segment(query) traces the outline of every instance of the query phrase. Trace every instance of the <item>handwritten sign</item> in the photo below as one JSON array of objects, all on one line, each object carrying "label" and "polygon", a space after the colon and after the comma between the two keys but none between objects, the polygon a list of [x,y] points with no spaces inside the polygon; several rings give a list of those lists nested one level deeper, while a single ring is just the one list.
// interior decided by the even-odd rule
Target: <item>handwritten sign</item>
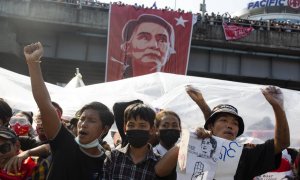
[{"label": "handwritten sign", "polygon": [[220,152],[219,160],[217,164],[217,168],[216,172],[215,177],[216,180],[233,180],[238,164],[242,152],[243,146],[234,141],[231,141],[223,139],[222,148]]}]

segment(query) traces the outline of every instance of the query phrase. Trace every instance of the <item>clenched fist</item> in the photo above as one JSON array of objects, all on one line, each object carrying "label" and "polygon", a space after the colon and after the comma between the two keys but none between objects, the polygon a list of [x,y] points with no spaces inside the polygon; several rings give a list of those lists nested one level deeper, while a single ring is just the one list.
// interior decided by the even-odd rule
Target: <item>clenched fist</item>
[{"label": "clenched fist", "polygon": [[265,97],[268,102],[273,106],[275,105],[279,105],[283,110],[284,108],[284,100],[282,92],[280,89],[280,88],[273,86],[267,86],[266,88],[262,89],[261,88],[262,93]]},{"label": "clenched fist", "polygon": [[40,42],[36,42],[38,43],[35,43],[28,45],[24,47],[24,53],[27,63],[36,62],[41,62],[40,59],[43,55],[43,47],[41,43]]}]

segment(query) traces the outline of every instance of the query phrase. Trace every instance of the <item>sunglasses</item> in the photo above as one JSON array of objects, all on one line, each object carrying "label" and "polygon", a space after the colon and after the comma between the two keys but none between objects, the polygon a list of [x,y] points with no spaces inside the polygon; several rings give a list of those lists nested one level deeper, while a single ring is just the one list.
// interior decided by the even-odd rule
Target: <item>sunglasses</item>
[{"label": "sunglasses", "polygon": [[9,143],[5,143],[1,145],[0,146],[0,153],[5,154],[10,151],[11,151],[11,144]]}]

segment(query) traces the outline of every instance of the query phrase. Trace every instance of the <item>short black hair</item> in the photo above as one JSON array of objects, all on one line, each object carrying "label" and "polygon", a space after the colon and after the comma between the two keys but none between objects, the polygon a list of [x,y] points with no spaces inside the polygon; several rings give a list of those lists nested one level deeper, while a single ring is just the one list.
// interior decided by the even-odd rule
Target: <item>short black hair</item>
[{"label": "short black hair", "polygon": [[16,134],[13,130],[9,128],[4,126],[0,126],[0,137],[8,140],[12,142],[12,144],[15,144],[18,139],[18,136]]},{"label": "short black hair", "polygon": [[[91,103],[84,105],[76,114],[76,116],[81,116],[81,115],[84,111],[88,109],[92,109],[98,111],[98,114],[102,123],[103,127],[108,126],[110,128],[114,122],[114,116],[113,114],[107,106],[102,103],[98,102],[91,102]],[[107,134],[106,132],[106,134],[101,137],[104,138]]]},{"label": "short black hair", "polygon": [[60,105],[56,102],[53,101],[51,102],[54,107],[60,111],[61,115],[63,114],[63,110]]},{"label": "short black hair", "polygon": [[138,117],[150,123],[150,127],[153,127],[155,118],[155,111],[149,106],[145,104],[140,103],[136,103],[129,106],[125,109],[124,116],[124,120],[125,126],[129,119],[133,118],[135,119]]},{"label": "short black hair", "polygon": [[9,120],[12,116],[13,114],[12,109],[4,99],[0,98],[0,118],[3,122],[3,125],[6,126],[7,126]]},{"label": "short black hair", "polygon": [[155,125],[157,129],[159,127],[163,117],[166,116],[171,115],[169,116],[173,116],[178,119],[180,128],[181,128],[181,120],[179,116],[173,111],[167,110],[163,110],[159,112],[156,114]]}]

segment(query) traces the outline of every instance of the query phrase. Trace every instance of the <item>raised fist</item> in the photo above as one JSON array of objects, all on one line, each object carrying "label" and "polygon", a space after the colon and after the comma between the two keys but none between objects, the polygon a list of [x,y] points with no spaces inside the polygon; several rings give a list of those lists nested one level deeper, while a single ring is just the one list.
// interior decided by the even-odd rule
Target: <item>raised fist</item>
[{"label": "raised fist", "polygon": [[34,62],[40,62],[40,59],[43,55],[43,47],[41,43],[40,42],[36,42],[38,43],[35,43],[28,45],[24,47],[24,53],[27,63]]}]

